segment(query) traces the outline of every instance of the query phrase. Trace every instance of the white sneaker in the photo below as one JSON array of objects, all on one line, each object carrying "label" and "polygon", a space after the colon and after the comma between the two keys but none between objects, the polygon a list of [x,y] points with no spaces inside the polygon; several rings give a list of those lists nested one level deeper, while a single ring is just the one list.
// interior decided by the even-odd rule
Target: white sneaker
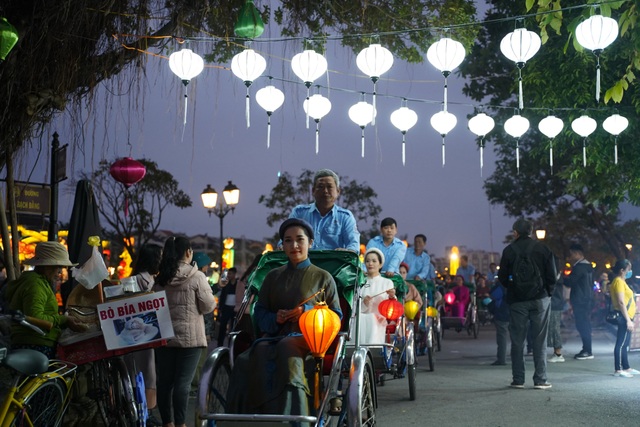
[{"label": "white sneaker", "polygon": [[640,371],[639,371],[635,369],[631,368],[624,371],[625,372],[632,375],[640,375]]},{"label": "white sneaker", "polygon": [[554,363],[561,362],[565,362],[565,360],[563,356],[562,355],[558,355],[554,353],[553,354],[548,360],[548,362]]},{"label": "white sneaker", "polygon": [[633,377],[633,374],[629,373],[625,371],[618,371],[614,373],[613,376],[618,377],[622,377],[629,378]]}]

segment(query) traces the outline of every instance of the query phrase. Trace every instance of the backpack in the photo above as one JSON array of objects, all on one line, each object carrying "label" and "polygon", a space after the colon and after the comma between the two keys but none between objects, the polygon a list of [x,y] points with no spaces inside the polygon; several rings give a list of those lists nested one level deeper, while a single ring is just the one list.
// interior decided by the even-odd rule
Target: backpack
[{"label": "backpack", "polygon": [[526,301],[534,299],[542,288],[542,280],[539,268],[534,261],[532,257],[532,252],[536,242],[531,239],[525,248],[521,249],[514,245],[511,246],[516,254],[512,272],[512,284],[511,289],[514,293],[515,298],[520,301]]}]

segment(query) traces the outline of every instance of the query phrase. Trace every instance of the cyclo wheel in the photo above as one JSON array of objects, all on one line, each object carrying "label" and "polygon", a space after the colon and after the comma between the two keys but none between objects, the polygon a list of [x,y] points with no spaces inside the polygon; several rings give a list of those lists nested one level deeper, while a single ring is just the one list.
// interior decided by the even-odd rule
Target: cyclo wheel
[{"label": "cyclo wheel", "polygon": [[[40,383],[34,390],[28,390],[32,387],[27,387],[28,391],[19,397],[18,400],[22,400],[27,412],[26,416],[29,418],[34,427],[48,427],[59,418],[61,419],[62,415],[59,411],[63,410],[66,391],[66,386],[58,379],[53,379]],[[9,422],[9,427],[16,427],[28,424],[24,422],[25,415],[20,413],[9,413],[5,422]],[[14,417],[12,421],[10,417]]]},{"label": "cyclo wheel", "polygon": [[410,400],[413,401],[416,399],[416,375],[415,352],[414,348],[415,344],[414,333],[414,326],[413,322],[409,322],[406,324],[405,343],[405,348],[403,354],[405,360],[407,376],[408,378]]},{"label": "cyclo wheel", "polygon": [[[199,394],[205,393],[204,400],[205,404],[205,408],[197,408],[196,421],[196,425],[200,421],[202,425],[207,425],[206,420],[200,420],[199,411],[203,410],[207,413],[225,413],[227,409],[226,395],[229,387],[231,371],[230,360],[230,356],[228,352],[224,352],[214,365],[210,372],[204,369],[199,387]],[[204,387],[206,384],[206,390]]]},{"label": "cyclo wheel", "polygon": [[133,389],[126,367],[121,359],[103,359],[95,362],[93,367],[94,381],[95,389],[91,392],[98,405],[99,411],[103,420],[105,425],[119,427],[135,427],[138,420],[136,405]]}]

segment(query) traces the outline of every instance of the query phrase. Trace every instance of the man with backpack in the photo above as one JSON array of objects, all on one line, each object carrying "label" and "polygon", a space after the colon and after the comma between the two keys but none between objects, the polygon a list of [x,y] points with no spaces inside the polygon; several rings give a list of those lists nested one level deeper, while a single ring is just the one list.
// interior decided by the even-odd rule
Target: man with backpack
[{"label": "man with backpack", "polygon": [[513,380],[510,387],[519,389],[524,388],[525,377],[524,350],[528,327],[530,327],[533,340],[534,373],[533,378],[535,389],[546,389],[551,388],[546,375],[546,345],[550,313],[550,297],[553,293],[557,278],[555,257],[548,247],[530,237],[533,227],[531,222],[521,218],[512,225],[514,241],[503,250],[498,277],[507,290],[506,300],[510,309],[509,331],[511,338],[511,355]]}]

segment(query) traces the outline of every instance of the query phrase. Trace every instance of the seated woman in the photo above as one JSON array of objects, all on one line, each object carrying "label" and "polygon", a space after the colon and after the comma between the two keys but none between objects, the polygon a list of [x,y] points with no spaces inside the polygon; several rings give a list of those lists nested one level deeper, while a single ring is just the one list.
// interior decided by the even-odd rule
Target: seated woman
[{"label": "seated woman", "polygon": [[451,316],[456,317],[465,317],[465,311],[467,306],[470,301],[470,294],[469,289],[465,285],[463,276],[459,275],[456,275],[454,281],[455,285],[452,291],[455,296],[455,300],[451,306]]},{"label": "seated woman", "polygon": [[[305,374],[305,357],[310,353],[297,321],[303,312],[313,307],[314,302],[323,301],[342,318],[336,284],[329,273],[311,264],[308,258],[308,251],[313,241],[313,230],[307,222],[296,218],[292,218],[283,222],[278,232],[283,244],[283,249],[289,260],[287,265],[275,269],[268,273],[261,286],[254,312],[260,330],[265,337],[256,341],[252,347],[237,358],[231,376],[227,399],[227,413],[310,415],[308,400],[312,395]],[[325,290],[302,306],[301,303],[322,289]]]},{"label": "seated woman", "polygon": [[385,343],[385,337],[387,322],[386,318],[381,315],[378,310],[379,304],[386,299],[391,298],[395,298],[395,292],[394,285],[392,281],[380,275],[380,271],[384,263],[384,255],[378,248],[369,248],[365,254],[365,261],[367,281],[360,291],[362,297],[360,313],[360,331],[359,342],[366,344],[380,344]]}]

